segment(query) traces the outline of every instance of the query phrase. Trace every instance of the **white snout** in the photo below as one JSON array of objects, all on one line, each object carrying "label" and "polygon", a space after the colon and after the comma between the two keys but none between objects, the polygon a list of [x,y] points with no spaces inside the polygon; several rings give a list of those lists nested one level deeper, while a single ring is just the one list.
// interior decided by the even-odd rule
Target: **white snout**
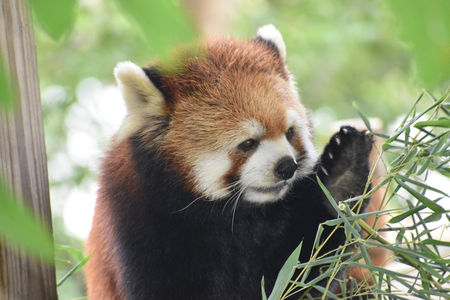
[{"label": "white snout", "polygon": [[241,186],[244,190],[243,195],[244,199],[251,202],[261,203],[272,202],[278,200],[284,196],[289,189],[296,177],[295,173],[291,178],[284,180],[277,176],[275,170],[277,165],[281,159],[292,158],[293,161],[298,154],[285,137],[275,140],[262,140],[256,151],[242,167],[240,179]]}]

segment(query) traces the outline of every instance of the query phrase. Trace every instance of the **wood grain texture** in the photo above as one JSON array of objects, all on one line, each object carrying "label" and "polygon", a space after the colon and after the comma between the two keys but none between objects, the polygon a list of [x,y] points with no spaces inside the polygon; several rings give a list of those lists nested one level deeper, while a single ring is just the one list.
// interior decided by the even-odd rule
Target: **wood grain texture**
[{"label": "wood grain texture", "polygon": [[[18,102],[13,112],[7,113],[0,110],[0,175],[22,198],[35,212],[38,217],[51,229],[51,219],[46,158],[38,75],[35,43],[33,29],[26,0],[0,0],[0,39],[1,53],[6,66],[11,72],[12,81],[17,83]],[[55,273],[53,266],[47,266],[27,257],[13,245],[0,241],[0,300],[26,299],[45,300],[57,299]]]}]

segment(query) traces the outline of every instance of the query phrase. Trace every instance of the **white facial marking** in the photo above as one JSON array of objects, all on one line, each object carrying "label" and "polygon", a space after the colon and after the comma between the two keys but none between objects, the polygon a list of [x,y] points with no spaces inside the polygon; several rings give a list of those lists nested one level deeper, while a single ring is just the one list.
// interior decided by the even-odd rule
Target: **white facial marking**
[{"label": "white facial marking", "polygon": [[281,198],[288,191],[290,183],[294,181],[296,177],[295,175],[291,178],[285,181],[281,180],[275,176],[274,171],[277,164],[283,157],[290,157],[294,160],[298,153],[284,136],[276,140],[263,140],[255,152],[242,167],[240,181],[241,186],[244,190],[244,199],[248,201],[261,203],[275,201]]},{"label": "white facial marking", "polygon": [[[240,171],[240,185],[243,190],[243,196],[246,201],[258,203],[264,203],[276,201],[284,196],[289,190],[294,181],[312,172],[317,156],[307,121],[294,110],[287,110],[286,129],[293,127],[295,134],[300,135],[304,149],[300,152],[295,149],[284,135],[275,140],[261,140],[260,144],[256,150],[242,167]],[[282,180],[275,175],[275,169],[278,163],[283,159],[289,157],[298,162],[298,168],[293,177],[286,180]]]},{"label": "white facial marking", "polygon": [[292,126],[298,131],[302,139],[305,154],[299,161],[299,168],[298,172],[300,176],[311,172],[314,166],[317,159],[317,153],[315,147],[313,143],[313,139],[312,134],[306,120],[302,117],[294,110],[288,110],[287,113],[288,116],[287,121],[288,128]]},{"label": "white facial marking", "polygon": [[215,200],[229,196],[230,192],[223,184],[221,181],[223,175],[227,173],[231,167],[231,161],[227,153],[212,153],[203,156],[196,164],[194,168],[194,174],[196,181],[196,187],[199,192],[212,200]]},{"label": "white facial marking", "polygon": [[266,131],[264,127],[259,121],[255,120],[247,120],[241,123],[241,132],[245,134],[245,137],[254,138],[258,138],[262,136],[265,132]]}]

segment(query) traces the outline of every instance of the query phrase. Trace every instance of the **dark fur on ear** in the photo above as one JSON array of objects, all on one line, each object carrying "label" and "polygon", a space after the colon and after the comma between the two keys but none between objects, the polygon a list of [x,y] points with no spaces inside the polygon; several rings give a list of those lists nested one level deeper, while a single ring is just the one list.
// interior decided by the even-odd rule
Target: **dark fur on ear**
[{"label": "dark fur on ear", "polygon": [[172,94],[168,92],[167,89],[162,81],[162,76],[160,72],[154,67],[152,66],[148,66],[150,67],[144,67],[142,68],[146,75],[152,82],[155,86],[162,94],[166,102],[172,102],[173,100]]},{"label": "dark fur on ear", "polygon": [[259,43],[261,43],[268,47],[271,50],[276,53],[277,53],[278,57],[281,57],[280,52],[276,45],[273,41],[269,40],[266,40],[259,36],[257,36],[252,39],[252,42]]},{"label": "dark fur on ear", "polygon": [[259,29],[256,36],[252,41],[258,43],[264,43],[269,48],[278,54],[279,57],[285,60],[286,56],[286,47],[283,40],[282,36],[278,30],[272,25],[267,25],[260,28]]}]

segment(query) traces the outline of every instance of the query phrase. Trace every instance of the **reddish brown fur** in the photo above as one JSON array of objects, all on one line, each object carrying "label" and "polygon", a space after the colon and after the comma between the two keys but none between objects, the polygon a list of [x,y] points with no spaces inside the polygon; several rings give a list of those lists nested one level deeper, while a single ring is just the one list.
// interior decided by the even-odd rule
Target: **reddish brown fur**
[{"label": "reddish brown fur", "polygon": [[[100,185],[99,196],[96,203],[96,212],[93,220],[92,229],[86,247],[87,253],[92,253],[92,257],[86,266],[87,280],[87,287],[91,298],[98,300],[117,300],[124,299],[123,293],[120,289],[120,285],[117,275],[120,273],[121,267],[116,253],[118,245],[116,243],[117,239],[114,234],[116,221],[113,218],[110,205],[104,197],[108,189],[116,187],[118,193],[131,193],[131,191],[138,183],[131,159],[131,154],[129,140],[127,139],[116,145],[114,145],[103,160],[102,167],[105,175],[100,178]],[[119,188],[121,187],[132,187],[128,190]],[[113,177],[108,173],[116,172]],[[117,179],[123,180],[119,183]]]}]

